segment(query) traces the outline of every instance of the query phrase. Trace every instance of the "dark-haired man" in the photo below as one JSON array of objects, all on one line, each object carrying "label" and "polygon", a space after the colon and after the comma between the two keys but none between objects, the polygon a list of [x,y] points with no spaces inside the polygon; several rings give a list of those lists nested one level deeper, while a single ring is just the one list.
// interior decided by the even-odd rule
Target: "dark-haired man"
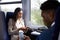
[{"label": "dark-haired man", "polygon": [[54,28],[53,24],[54,25],[55,24],[54,20],[55,18],[55,14],[57,7],[58,9],[59,3],[58,1],[46,1],[41,5],[40,9],[42,10],[41,17],[42,15],[44,23],[48,28],[48,29],[42,32],[41,35],[38,36],[36,40],[52,40]]}]

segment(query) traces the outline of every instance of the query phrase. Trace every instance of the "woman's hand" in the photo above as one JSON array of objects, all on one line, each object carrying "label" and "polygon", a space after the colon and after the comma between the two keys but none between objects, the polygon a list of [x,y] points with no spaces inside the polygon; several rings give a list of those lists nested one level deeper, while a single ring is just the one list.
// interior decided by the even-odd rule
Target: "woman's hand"
[{"label": "woman's hand", "polygon": [[27,30],[27,27],[22,27],[17,30],[23,30],[23,31]]}]

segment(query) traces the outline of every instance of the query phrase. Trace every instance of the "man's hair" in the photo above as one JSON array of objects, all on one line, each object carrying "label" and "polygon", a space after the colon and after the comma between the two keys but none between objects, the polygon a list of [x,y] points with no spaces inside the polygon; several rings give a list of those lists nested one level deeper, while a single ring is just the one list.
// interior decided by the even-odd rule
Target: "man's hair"
[{"label": "man's hair", "polygon": [[41,5],[40,9],[43,10],[45,10],[54,9],[54,10],[58,8],[56,7],[58,7],[60,3],[57,1],[46,1]]}]

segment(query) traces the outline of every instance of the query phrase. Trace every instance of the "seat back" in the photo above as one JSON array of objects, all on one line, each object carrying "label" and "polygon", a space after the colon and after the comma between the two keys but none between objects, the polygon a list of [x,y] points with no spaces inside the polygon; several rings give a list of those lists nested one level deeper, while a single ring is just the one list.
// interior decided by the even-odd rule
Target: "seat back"
[{"label": "seat back", "polygon": [[12,19],[13,13],[14,12],[7,12],[6,19],[6,27],[7,25],[6,29],[8,34],[8,39],[11,40],[11,37],[8,32],[8,22],[11,17]]},{"label": "seat back", "polygon": [[14,12],[7,12],[6,19],[7,24],[9,20],[11,17],[12,19],[13,13]]},{"label": "seat back", "polygon": [[6,29],[6,25],[5,16],[4,12],[0,11],[0,40],[8,40],[8,37]]}]

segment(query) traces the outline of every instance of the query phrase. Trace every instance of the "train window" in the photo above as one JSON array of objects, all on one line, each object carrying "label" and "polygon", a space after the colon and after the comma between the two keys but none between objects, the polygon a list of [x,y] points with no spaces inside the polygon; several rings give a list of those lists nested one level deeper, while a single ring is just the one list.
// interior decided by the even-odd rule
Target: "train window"
[{"label": "train window", "polygon": [[22,3],[18,3],[22,0],[1,0],[0,3],[1,3],[0,7],[1,11],[4,11],[5,13],[6,16],[6,12],[14,12],[15,8],[19,7],[22,8]]},{"label": "train window", "polygon": [[60,0],[58,0],[59,1],[60,3]]},{"label": "train window", "polygon": [[22,8],[22,4],[7,4],[5,5],[1,5],[1,10],[5,12],[14,12],[15,8],[19,7]]},{"label": "train window", "polygon": [[8,12],[14,12],[15,8],[19,7],[22,8],[22,4],[7,4],[5,5],[1,5],[1,11],[4,11],[5,13]]},{"label": "train window", "polygon": [[44,25],[42,19],[41,14],[40,5],[45,1],[47,0],[31,0],[31,22],[36,25],[41,25],[39,26]]}]

